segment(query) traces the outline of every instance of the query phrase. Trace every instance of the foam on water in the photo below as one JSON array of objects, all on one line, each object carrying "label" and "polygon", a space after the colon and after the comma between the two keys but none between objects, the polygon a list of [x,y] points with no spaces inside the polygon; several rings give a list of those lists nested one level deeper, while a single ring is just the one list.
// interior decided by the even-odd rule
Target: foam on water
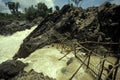
[{"label": "foam on water", "polygon": [[[69,80],[69,79],[79,66],[81,64],[78,62],[79,61],[75,59],[73,54],[72,53],[63,59],[59,61],[58,59],[62,57],[63,55],[65,55],[60,53],[62,52],[55,47],[50,46],[52,45],[48,45],[41,49],[39,49],[34,52],[28,57],[25,59],[18,59],[20,60],[26,63],[26,62],[30,64],[25,68],[25,71],[29,71],[29,70],[33,69],[37,72],[41,72],[45,74],[43,75],[47,75],[49,76],[57,79],[58,80]],[[22,31],[14,33],[13,35],[5,37],[6,36],[0,36],[0,63],[1,63],[9,59],[13,59],[12,58],[16,52],[17,52],[19,48],[21,43],[22,43],[24,38],[34,30],[36,26],[34,27],[33,27],[29,30]],[[84,72],[83,68],[80,69],[80,70],[73,79],[74,80],[94,80],[90,77]],[[72,63],[71,64],[67,66],[66,63],[72,56],[74,58]],[[86,77],[87,76],[89,77]]]},{"label": "foam on water", "polygon": [[[61,54],[61,50],[57,49],[56,47],[52,47],[52,45],[48,45],[41,49],[39,49],[34,52],[28,57],[25,59],[18,59],[26,63],[29,63],[29,67],[28,65],[25,69],[25,71],[31,71],[29,70],[33,69],[37,72],[41,72],[45,74],[46,75],[51,76],[49,77],[56,78],[58,80],[69,80],[69,79],[77,69],[78,68],[80,64],[78,60],[75,58],[74,57],[73,53],[71,53],[66,57],[61,60],[57,60],[63,56],[65,55],[63,54]],[[74,80],[92,80],[92,77],[84,72],[83,68],[82,67],[73,79]],[[67,62],[70,58],[73,58],[73,60],[71,64],[69,65],[66,64]],[[89,77],[86,77],[87,76]]]},{"label": "foam on water", "polygon": [[32,28],[28,30],[28,29],[23,31],[17,32],[10,36],[0,36],[0,63],[9,59],[13,59],[12,58],[14,55],[18,50],[20,46],[20,45],[23,41],[23,40],[30,32],[34,30],[36,26],[32,27]]}]

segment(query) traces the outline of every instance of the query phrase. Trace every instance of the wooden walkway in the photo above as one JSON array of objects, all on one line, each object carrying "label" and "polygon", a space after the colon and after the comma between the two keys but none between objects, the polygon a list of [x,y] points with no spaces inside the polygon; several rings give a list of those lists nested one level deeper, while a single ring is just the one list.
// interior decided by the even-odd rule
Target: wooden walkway
[{"label": "wooden walkway", "polygon": [[[87,70],[88,71],[94,76],[94,80],[117,80],[116,78],[118,70],[118,69],[120,66],[120,55],[118,54],[112,56],[115,56],[116,61],[114,61],[114,62],[107,59],[108,56],[104,53],[103,55],[99,55],[99,54],[94,51],[96,50],[90,50],[87,48],[81,45],[84,44],[90,44],[105,45],[120,45],[120,43],[113,43],[97,42],[93,42],[89,41],[87,42],[83,42],[77,43],[77,42],[73,40],[74,41],[65,41],[67,39],[63,39],[65,40],[60,42],[62,43],[61,52],[65,52],[63,51],[67,52],[64,56],[59,59],[60,60],[67,56],[70,52],[73,52],[76,58],[81,62],[80,66],[76,70],[70,78],[69,80],[72,80],[73,78],[77,73],[80,69],[81,67],[85,66]],[[92,60],[91,57],[94,56],[95,56],[99,58],[99,62],[95,64],[97,64],[97,66],[93,64],[91,60]],[[83,49],[86,51],[86,55],[84,57],[77,53],[80,53],[82,48]],[[66,49],[65,45],[66,47],[66,45],[70,47],[69,49]],[[106,63],[110,65],[107,65],[107,67],[106,67]],[[105,72],[106,70],[106,74]]]}]

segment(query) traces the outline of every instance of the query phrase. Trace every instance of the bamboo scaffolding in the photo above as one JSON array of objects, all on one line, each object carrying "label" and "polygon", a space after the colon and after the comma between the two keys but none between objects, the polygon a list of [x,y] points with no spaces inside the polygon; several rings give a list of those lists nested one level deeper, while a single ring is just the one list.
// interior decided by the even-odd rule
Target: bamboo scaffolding
[{"label": "bamboo scaffolding", "polygon": [[103,78],[101,78],[103,71],[105,61],[104,57],[105,59],[105,55],[104,55],[101,65],[100,69],[100,73],[98,75],[98,79],[96,80],[101,80]]},{"label": "bamboo scaffolding", "polygon": [[97,42],[91,41],[88,41],[84,42],[79,42],[79,44],[92,44],[105,45],[120,45],[120,43],[107,42]]},{"label": "bamboo scaffolding", "polygon": [[[115,64],[109,61],[109,59],[108,61],[106,57],[103,58],[102,56],[94,52],[94,50],[90,50],[87,48],[81,45],[84,44],[89,44],[104,45],[120,45],[120,43],[105,42],[95,42],[93,41],[79,42],[80,43],[76,42],[77,43],[74,42],[70,44],[68,43],[69,41],[68,39],[67,42],[63,43],[65,40],[64,38],[64,41],[61,42],[64,44],[68,44],[66,45],[70,46],[70,48],[71,50],[67,52],[64,56],[59,59],[60,60],[67,56],[69,53],[73,51],[76,58],[81,62],[83,63],[81,64],[80,65],[73,75],[71,77],[69,80],[72,80],[73,78],[77,73],[82,66],[85,65],[87,68],[88,69],[94,73],[97,77],[97,80],[101,80],[102,79],[102,75],[103,75],[110,80],[111,80],[108,76],[110,75],[113,70],[119,66],[120,66],[120,63],[115,65]],[[93,55],[97,56],[102,59],[102,63],[100,69],[100,73],[98,75],[91,67],[90,69],[90,65],[94,67],[97,67],[95,66],[94,65],[90,63],[90,56]],[[113,68],[108,75],[107,75],[103,73],[105,61],[111,64],[113,65],[111,66],[115,66]],[[80,59],[83,57],[79,58],[77,55],[77,53],[81,50],[79,49],[83,49],[87,51],[88,53],[86,54],[88,54],[84,60]],[[87,59],[88,57],[87,65],[85,62]],[[99,71],[98,69],[95,70]],[[79,53],[78,55],[80,56]],[[62,48],[64,48],[63,46]]]},{"label": "bamboo scaffolding", "polygon": [[62,57],[57,60],[59,60],[63,59],[65,57],[69,54],[70,54],[71,50],[69,51]]},{"label": "bamboo scaffolding", "polygon": [[73,75],[71,77],[69,80],[72,80],[73,78],[78,72],[83,65],[85,61],[86,61],[88,57],[86,57],[82,63],[81,65],[80,63],[80,65]]},{"label": "bamboo scaffolding", "polygon": [[[113,71],[115,68],[120,66],[120,63],[114,66],[113,67],[110,71],[106,77],[107,78],[109,78],[109,76]],[[111,79],[110,78],[110,80],[111,80]]]}]

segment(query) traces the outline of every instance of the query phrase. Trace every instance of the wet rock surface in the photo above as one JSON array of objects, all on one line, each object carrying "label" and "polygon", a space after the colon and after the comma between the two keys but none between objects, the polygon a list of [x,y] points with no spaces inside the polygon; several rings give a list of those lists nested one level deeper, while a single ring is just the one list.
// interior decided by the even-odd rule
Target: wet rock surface
[{"label": "wet rock surface", "polygon": [[18,75],[11,79],[8,80],[56,80],[54,79],[44,75],[43,73],[38,73],[33,70],[32,70],[28,72],[23,71],[18,74]]},{"label": "wet rock surface", "polygon": [[9,60],[7,61],[6,61],[1,64],[0,65],[0,79],[5,79],[6,80],[15,76],[21,71],[23,70],[26,65],[27,64],[22,63],[21,61],[15,60]]},{"label": "wet rock surface", "polygon": [[[120,7],[119,5],[110,4],[109,2],[103,4],[99,7],[92,7],[85,10],[80,8],[73,8],[68,5],[66,5],[59,11],[49,15],[45,18],[31,34],[26,37],[20,47],[20,48],[17,53],[14,57],[15,58],[19,57],[20,58],[25,58],[28,56],[37,49],[41,48],[52,43],[59,43],[70,44],[75,39],[77,43],[88,41],[103,42],[118,42],[120,39],[120,35],[119,37],[120,31],[120,9],[119,11]],[[92,44],[88,45],[83,45],[86,46],[89,48],[95,48],[96,46],[95,44]],[[89,47],[90,46],[92,47]]]},{"label": "wet rock surface", "polygon": [[20,61],[16,60],[10,60],[6,61],[1,64],[0,65],[0,80],[56,80],[54,79],[44,75],[43,73],[38,73],[33,70],[31,70],[28,72],[27,72],[23,70],[25,66],[26,66],[28,65]]}]

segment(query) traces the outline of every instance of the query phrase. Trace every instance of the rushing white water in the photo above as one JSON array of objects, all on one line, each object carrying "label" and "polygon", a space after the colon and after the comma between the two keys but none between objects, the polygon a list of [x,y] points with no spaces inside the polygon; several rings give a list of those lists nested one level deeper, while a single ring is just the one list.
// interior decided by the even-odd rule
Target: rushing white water
[{"label": "rushing white water", "polygon": [[[34,52],[28,57],[25,59],[19,59],[22,61],[26,63],[26,62],[30,64],[24,69],[27,71],[31,70],[29,69],[34,69],[35,71],[44,73],[44,75],[48,75],[49,76],[57,79],[58,80],[69,80],[69,79],[79,66],[80,64],[77,59],[75,59],[73,54],[72,53],[63,59],[59,61],[58,59],[62,57],[65,54],[61,54],[59,49],[55,48],[57,47],[51,47],[53,46],[49,45],[41,49],[39,49]],[[4,37],[6,36],[0,36],[0,63],[1,63],[9,59],[13,59],[12,58],[14,55],[18,50],[20,46],[20,45],[23,41],[23,40],[30,32],[34,30],[36,26],[33,27],[29,30],[28,30],[17,32],[10,36]],[[73,79],[74,80],[93,80],[92,77],[84,72],[83,68],[82,67]],[[73,58],[73,60],[71,64],[67,66],[66,63],[72,56]]]},{"label": "rushing white water", "polygon": [[34,30],[36,26],[32,27],[29,31],[28,29],[24,31],[17,32],[10,36],[0,36],[0,63],[7,60],[8,59],[12,59],[13,55],[17,52],[19,48],[21,43],[22,43],[24,38],[29,34],[30,34],[30,32]]}]

